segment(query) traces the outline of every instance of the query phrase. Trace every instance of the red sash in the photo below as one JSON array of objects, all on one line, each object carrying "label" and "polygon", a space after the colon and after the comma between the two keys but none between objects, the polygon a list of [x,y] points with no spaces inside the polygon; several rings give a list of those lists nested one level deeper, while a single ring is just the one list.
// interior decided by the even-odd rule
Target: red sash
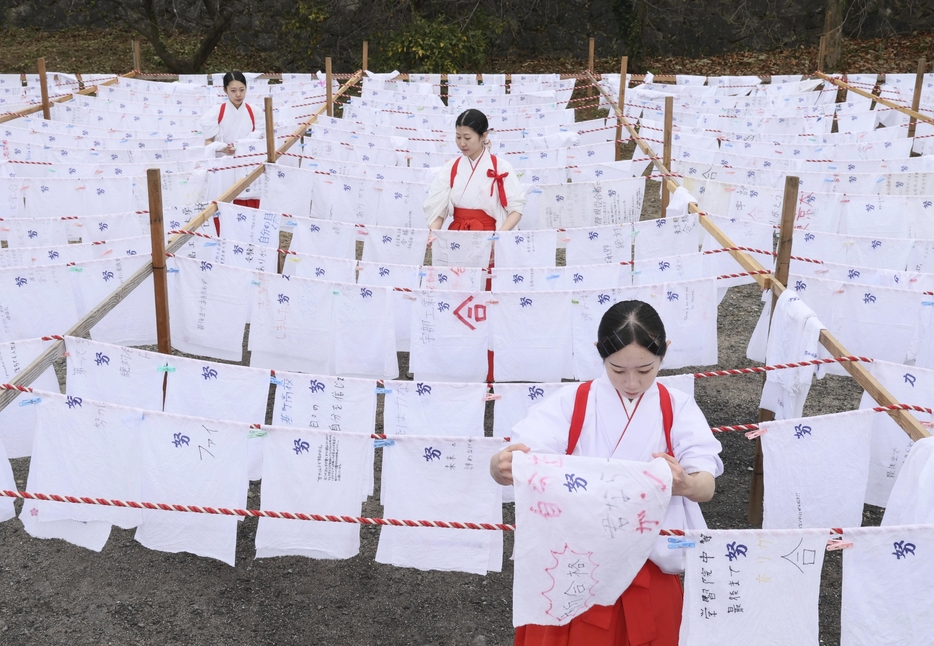
[{"label": "red sash", "polygon": [[[249,104],[244,104],[251,119],[252,126],[252,130],[255,131],[255,117],[251,107]],[[226,102],[221,105],[218,118],[218,124],[220,124],[225,114]]]},{"label": "red sash", "polygon": [[[508,203],[504,185],[504,179],[510,174],[507,172],[499,175],[498,171],[497,156],[490,154],[493,169],[488,169],[487,176],[493,180],[490,191],[492,197],[494,189],[498,189],[498,194],[501,205],[505,209]],[[452,166],[450,178],[450,187],[453,188],[460,159],[462,158],[457,158]]]},{"label": "red sash", "polygon": [[[580,384],[577,391],[569,432],[568,445],[566,454],[571,455],[579,440],[585,417],[588,397],[592,381],[588,381]],[[673,413],[670,393],[661,383],[657,383],[660,399],[660,404],[667,449],[668,454],[674,457],[671,441],[671,429],[673,421]]]}]

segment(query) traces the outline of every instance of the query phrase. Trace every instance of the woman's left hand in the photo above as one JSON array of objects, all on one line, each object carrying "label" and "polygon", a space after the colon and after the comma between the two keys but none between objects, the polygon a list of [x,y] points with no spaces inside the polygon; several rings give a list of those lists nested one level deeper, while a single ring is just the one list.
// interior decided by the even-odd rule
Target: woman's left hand
[{"label": "woman's left hand", "polygon": [[715,480],[711,474],[703,471],[691,474],[686,472],[675,458],[667,453],[653,453],[653,457],[664,459],[670,467],[672,475],[672,496],[683,496],[695,502],[707,502],[713,497],[715,490]]},{"label": "woman's left hand", "polygon": [[691,484],[690,477],[684,470],[676,459],[667,453],[653,453],[653,457],[664,459],[668,464],[671,470],[672,476],[672,495],[685,496],[691,492]]}]

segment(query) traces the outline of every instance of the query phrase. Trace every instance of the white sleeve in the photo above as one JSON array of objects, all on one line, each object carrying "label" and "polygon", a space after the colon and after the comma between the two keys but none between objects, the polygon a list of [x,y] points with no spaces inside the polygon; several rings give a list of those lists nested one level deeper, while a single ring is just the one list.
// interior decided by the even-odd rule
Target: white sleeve
[{"label": "white sleeve", "polygon": [[245,136],[239,139],[239,141],[248,141],[265,140],[265,112],[257,109],[256,107],[251,104],[245,104],[249,105],[254,116],[253,130]]},{"label": "white sleeve", "polygon": [[566,454],[570,426],[577,390],[580,384],[574,383],[562,388],[531,408],[526,418],[514,425],[510,437],[511,444],[522,443],[530,447],[533,452],[543,453]]},{"label": "white sleeve", "polygon": [[201,119],[200,124],[202,134],[205,140],[209,139],[216,138],[219,132],[219,127],[218,120],[221,103],[207,110]]},{"label": "white sleeve", "polygon": [[423,205],[427,223],[429,226],[438,217],[446,218],[448,214],[451,190],[450,183],[450,176],[451,170],[454,160],[449,160],[435,176],[431,183],[428,196]]},{"label": "white sleeve", "polygon": [[671,434],[672,448],[676,458],[686,473],[707,472],[716,477],[723,473],[723,465],[719,456],[722,446],[714,436],[704,415],[692,397],[678,390],[669,388],[673,402],[673,421]]},{"label": "white sleeve", "polygon": [[517,173],[508,161],[502,160],[498,157],[501,167],[501,172],[508,172],[508,176],[504,178],[504,186],[507,198],[507,204],[505,209],[507,216],[509,213],[516,212],[522,214],[526,201],[526,189],[520,182]]}]

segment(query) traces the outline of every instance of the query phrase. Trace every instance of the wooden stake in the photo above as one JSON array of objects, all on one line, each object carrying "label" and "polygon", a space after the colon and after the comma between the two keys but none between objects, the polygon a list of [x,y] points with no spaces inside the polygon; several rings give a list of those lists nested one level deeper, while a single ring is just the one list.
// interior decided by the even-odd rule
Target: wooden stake
[{"label": "wooden stake", "polygon": [[133,70],[137,71],[141,71],[141,44],[139,39],[133,39],[132,43],[133,53]]},{"label": "wooden stake", "polygon": [[[621,112],[624,111],[626,90],[628,85],[627,81],[628,65],[628,56],[621,57],[620,78],[620,87],[618,95],[618,105]],[[616,139],[617,143],[616,150],[616,161],[622,160],[623,148],[623,144],[620,140],[622,139],[623,123],[621,113],[617,118]]]},{"label": "wooden stake", "polygon": [[594,74],[595,43],[595,39],[591,36],[589,39],[588,70],[592,74]]},{"label": "wooden stake", "polygon": [[[670,169],[671,159],[672,134],[673,122],[673,97],[669,96],[665,98],[664,136],[663,163],[666,169]],[[662,178],[661,207],[661,213],[660,217],[666,217],[666,210],[668,206],[670,198],[670,194],[669,183],[666,178]]]},{"label": "wooden stake", "polygon": [[[922,57],[918,62],[916,81],[911,108],[914,112],[918,112],[920,105],[920,101],[922,92],[924,76],[926,69],[926,59]],[[909,123],[908,133],[908,138],[914,137],[916,128],[916,119],[911,116]]]},{"label": "wooden stake", "polygon": [[273,100],[271,96],[264,97],[265,121],[265,132],[267,147],[267,163],[275,163],[277,159],[273,109]]},{"label": "wooden stake", "polygon": [[43,117],[46,121],[51,119],[49,98],[47,80],[46,66],[44,57],[37,59],[37,64],[39,76],[41,99]]},{"label": "wooden stake", "polygon": [[368,41],[363,41],[362,58],[362,64],[361,69],[365,72],[368,68]]},{"label": "wooden stake", "polygon": [[328,117],[333,117],[333,107],[332,84],[332,67],[331,58],[327,57],[325,60],[326,82],[327,85],[326,90],[326,113]]},{"label": "wooden stake", "polygon": [[[773,279],[785,286],[788,281],[792,243],[797,206],[799,183],[799,177],[787,176],[785,182],[776,269]],[[757,438],[754,467],[747,512],[748,522],[755,527],[761,525],[763,517],[764,485],[764,469],[761,439]],[[759,423],[774,420],[774,411],[760,408],[758,418]],[[773,315],[778,297],[773,291],[772,298],[772,311]]]},{"label": "wooden stake", "polygon": [[817,69],[819,73],[823,71],[824,60],[826,53],[826,36],[821,36],[820,41],[818,54]]},{"label": "wooden stake", "polygon": [[147,175],[152,253],[152,270],[154,282],[156,322],[158,349],[160,353],[171,354],[170,324],[168,302],[166,266],[165,237],[163,222],[163,208],[161,182],[161,171],[157,168],[147,170]]}]

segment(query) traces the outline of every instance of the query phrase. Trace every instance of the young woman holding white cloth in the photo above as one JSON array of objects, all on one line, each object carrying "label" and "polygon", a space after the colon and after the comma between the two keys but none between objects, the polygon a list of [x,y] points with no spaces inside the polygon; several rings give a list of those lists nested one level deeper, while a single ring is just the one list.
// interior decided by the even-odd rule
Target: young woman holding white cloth
[{"label": "young woman holding white cloth", "polygon": [[[598,329],[597,350],[604,361],[606,373],[594,381],[566,386],[534,408],[526,418],[511,429],[514,442],[491,459],[491,475],[499,484],[512,485],[512,455],[514,451],[569,454],[650,462],[654,458],[664,458],[672,469],[672,499],[663,523],[664,528],[706,528],[698,503],[711,500],[715,489],[714,478],[722,473],[721,445],[713,436],[706,419],[689,394],[657,384],[656,377],[669,343],[660,316],[649,304],[639,301],[623,301],[612,306],[604,315]],[[594,606],[565,626],[525,625],[516,630],[516,646],[625,646],[631,645],[678,646],[683,594],[678,574],[684,570],[682,551],[667,549],[667,537],[659,537],[647,563],[613,606]]]}]

